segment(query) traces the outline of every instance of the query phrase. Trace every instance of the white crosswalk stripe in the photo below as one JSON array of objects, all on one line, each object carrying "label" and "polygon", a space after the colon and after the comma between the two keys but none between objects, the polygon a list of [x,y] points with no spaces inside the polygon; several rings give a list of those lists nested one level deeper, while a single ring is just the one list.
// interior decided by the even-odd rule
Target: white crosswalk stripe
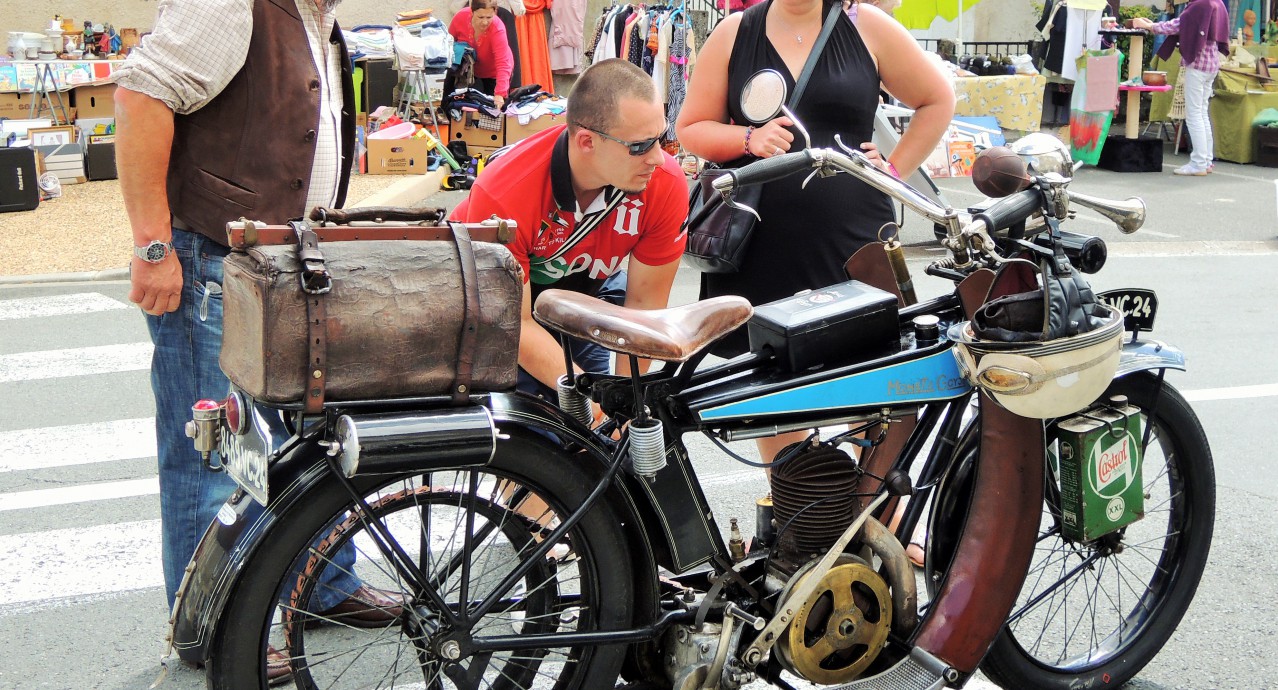
[{"label": "white crosswalk stripe", "polygon": [[152,457],[156,455],[154,418],[140,418],[6,431],[0,431],[0,473],[106,462],[128,459]]},{"label": "white crosswalk stripe", "polygon": [[0,321],[25,318],[82,314],[116,310],[131,309],[131,305],[98,293],[78,293],[48,297],[26,298],[0,300]]},{"label": "white crosswalk stripe", "polygon": [[123,344],[20,353],[0,356],[0,383],[74,377],[149,369],[153,347],[150,343],[130,343]]}]

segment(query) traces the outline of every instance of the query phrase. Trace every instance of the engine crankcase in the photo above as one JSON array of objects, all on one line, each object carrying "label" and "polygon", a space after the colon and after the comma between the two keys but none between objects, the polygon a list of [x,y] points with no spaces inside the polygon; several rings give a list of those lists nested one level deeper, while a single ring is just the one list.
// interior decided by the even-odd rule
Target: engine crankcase
[{"label": "engine crankcase", "polygon": [[888,583],[860,558],[844,554],[822,578],[816,590],[803,602],[789,601],[790,594],[808,576],[815,561],[801,568],[791,579],[779,600],[779,606],[796,609],[793,620],[781,636],[777,646],[780,661],[787,670],[815,683],[834,684],[853,681],[872,663],[885,646],[892,621],[892,601]]}]

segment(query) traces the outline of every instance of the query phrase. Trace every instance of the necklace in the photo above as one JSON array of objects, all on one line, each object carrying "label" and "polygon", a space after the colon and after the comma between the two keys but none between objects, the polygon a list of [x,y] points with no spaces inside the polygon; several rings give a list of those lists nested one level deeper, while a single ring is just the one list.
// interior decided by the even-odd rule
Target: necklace
[{"label": "necklace", "polygon": [[804,40],[804,34],[807,31],[797,31],[792,27],[786,24],[785,22],[777,21],[778,28],[779,28],[784,32],[788,32],[793,34],[796,43],[802,44]]}]

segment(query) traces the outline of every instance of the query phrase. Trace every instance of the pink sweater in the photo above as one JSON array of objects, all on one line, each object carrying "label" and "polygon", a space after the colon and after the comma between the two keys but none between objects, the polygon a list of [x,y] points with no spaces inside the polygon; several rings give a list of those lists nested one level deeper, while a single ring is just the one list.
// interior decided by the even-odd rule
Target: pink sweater
[{"label": "pink sweater", "polygon": [[481,78],[496,78],[495,94],[504,97],[508,95],[511,75],[513,67],[513,58],[509,45],[505,27],[501,20],[495,17],[484,35],[477,42],[471,20],[472,10],[468,6],[459,11],[450,22],[449,33],[458,41],[466,42],[474,48],[476,53],[475,76]]}]

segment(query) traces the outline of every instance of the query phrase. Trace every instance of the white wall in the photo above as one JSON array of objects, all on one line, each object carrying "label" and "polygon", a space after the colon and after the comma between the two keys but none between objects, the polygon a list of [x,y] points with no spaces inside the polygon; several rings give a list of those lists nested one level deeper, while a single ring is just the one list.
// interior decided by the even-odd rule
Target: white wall
[{"label": "white wall", "polygon": [[1034,11],[1032,0],[982,0],[963,13],[961,20],[945,21],[937,17],[928,29],[911,31],[917,38],[942,39],[957,39],[962,24],[962,41],[1024,41],[1032,39],[1035,34],[1034,25],[1038,19],[1038,14]]},{"label": "white wall", "polygon": [[[109,23],[118,28],[135,27],[145,31],[154,24],[157,0],[58,0],[34,2],[30,0],[0,0],[0,31],[43,31],[55,14],[70,16],[80,27],[86,19],[99,23]],[[346,28],[360,24],[390,24],[397,12],[416,9],[435,8],[437,13],[444,10],[443,19],[448,19],[445,0],[344,0],[337,10],[338,19]]]}]

